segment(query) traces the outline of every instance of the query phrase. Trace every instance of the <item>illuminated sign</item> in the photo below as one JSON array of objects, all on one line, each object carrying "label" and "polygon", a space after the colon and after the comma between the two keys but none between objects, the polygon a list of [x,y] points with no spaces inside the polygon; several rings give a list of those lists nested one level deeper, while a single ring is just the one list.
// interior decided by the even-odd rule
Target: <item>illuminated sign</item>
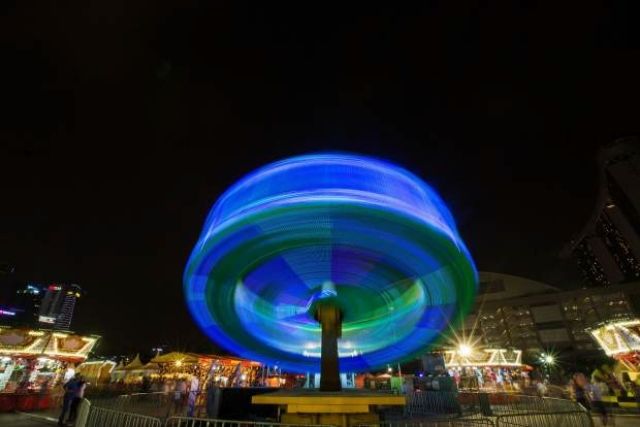
[{"label": "illuminated sign", "polygon": [[0,309],[0,315],[5,316],[15,316],[16,314],[17,313],[12,311]]},{"label": "illuminated sign", "polygon": [[450,367],[462,367],[466,366],[473,367],[495,367],[499,366],[506,367],[517,367],[522,366],[522,350],[493,349],[475,350],[469,348],[464,348],[445,352],[445,366]]},{"label": "illuminated sign", "polygon": [[77,361],[81,361],[85,360],[97,341],[97,337],[89,336],[84,336],[55,332],[3,327],[0,331],[0,357],[12,356],[16,355],[25,356],[32,356],[52,358],[62,357]]},{"label": "illuminated sign", "polygon": [[43,323],[54,324],[56,320],[56,318],[55,317],[45,316],[40,315],[38,319],[39,321],[39,322]]},{"label": "illuminated sign", "polygon": [[56,285],[50,285],[49,287],[48,285],[48,290],[51,291],[58,291],[62,290],[62,286]]}]

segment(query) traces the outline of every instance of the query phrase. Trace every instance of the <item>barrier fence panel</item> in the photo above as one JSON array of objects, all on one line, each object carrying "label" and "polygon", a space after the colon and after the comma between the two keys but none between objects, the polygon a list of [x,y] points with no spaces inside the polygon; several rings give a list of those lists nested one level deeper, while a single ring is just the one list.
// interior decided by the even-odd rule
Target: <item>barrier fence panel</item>
[{"label": "barrier fence panel", "polygon": [[99,407],[91,406],[86,422],[85,427],[161,427],[162,423],[160,419],[139,414],[124,412]]},{"label": "barrier fence panel", "polygon": [[[585,412],[584,408],[574,401],[562,399],[504,393],[421,391],[408,394],[405,409],[399,407],[379,408],[381,418],[391,426],[432,425],[477,425],[479,419],[485,420],[508,415],[526,415],[525,420],[531,418],[532,414],[579,413]],[[219,420],[206,418],[206,393],[170,393],[137,393],[112,397],[91,399],[94,406],[119,412],[132,413],[160,419],[171,419],[176,425],[193,426],[199,425],[222,426]],[[251,423],[242,421],[241,425],[282,425],[267,422]],[[455,420],[460,424],[442,424],[450,418]],[[225,421],[225,427],[231,423],[239,425],[238,421]],[[249,417],[249,414],[242,413],[239,418]],[[502,418],[503,423],[512,422],[506,418]],[[273,419],[270,415],[259,419]],[[547,419],[542,420],[534,417],[539,423]],[[517,418],[513,418],[513,422],[517,423]],[[580,424],[566,424],[571,426]],[[230,416],[224,418],[236,418]]]},{"label": "barrier fence panel", "polygon": [[187,410],[187,400],[181,395],[177,400],[174,393],[167,393],[159,392],[157,393],[137,393],[112,397],[91,399],[93,405],[104,408],[125,412],[132,412],[158,418],[166,418],[172,415],[184,415]]},{"label": "barrier fence panel", "polygon": [[494,422],[490,419],[470,418],[471,419],[463,418],[452,419],[454,418],[436,419],[417,420],[405,421],[384,422],[377,424],[361,424],[356,427],[491,427],[495,426]]},{"label": "barrier fence panel", "polygon": [[458,393],[454,392],[416,392],[408,395],[406,404],[404,410],[404,415],[408,417],[432,416],[435,415],[444,416],[442,415],[461,416],[463,413],[463,406],[458,398]]},{"label": "barrier fence panel", "polygon": [[457,392],[424,391],[407,394],[407,403],[404,410],[404,416],[408,418],[435,416],[440,417],[445,416],[460,417],[477,416],[492,417],[501,415],[523,413],[554,412],[568,412],[585,410],[578,403],[570,400],[555,398],[546,398],[508,393]]},{"label": "barrier fence panel", "polygon": [[331,425],[313,424],[292,424],[264,422],[227,420],[203,418],[187,417],[171,417],[166,420],[164,427],[336,427]]},{"label": "barrier fence panel", "polygon": [[496,427],[587,427],[593,427],[593,421],[589,413],[585,411],[574,411],[572,412],[542,413],[529,413],[502,415],[496,417]]}]

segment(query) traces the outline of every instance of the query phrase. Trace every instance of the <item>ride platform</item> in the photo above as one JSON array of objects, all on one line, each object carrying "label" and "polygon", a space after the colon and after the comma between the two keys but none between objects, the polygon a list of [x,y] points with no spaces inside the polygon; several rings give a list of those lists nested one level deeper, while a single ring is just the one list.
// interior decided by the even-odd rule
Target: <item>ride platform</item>
[{"label": "ride platform", "polygon": [[262,404],[277,405],[282,409],[280,422],[300,425],[317,424],[334,425],[344,427],[349,427],[361,424],[379,423],[379,417],[376,410],[380,406],[404,406],[406,402],[405,396],[361,390],[346,390],[334,392],[325,392],[316,390],[300,389],[296,390],[283,390],[271,393],[256,395],[252,397],[252,404]]}]

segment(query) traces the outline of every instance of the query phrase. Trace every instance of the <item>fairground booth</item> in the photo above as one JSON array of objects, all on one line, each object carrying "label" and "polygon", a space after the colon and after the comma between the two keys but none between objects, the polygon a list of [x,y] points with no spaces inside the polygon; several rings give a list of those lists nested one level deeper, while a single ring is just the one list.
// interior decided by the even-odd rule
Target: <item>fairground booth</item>
[{"label": "fairground booth", "polygon": [[[138,354],[130,363],[125,365],[121,363],[115,366],[110,373],[111,381],[128,385],[132,385],[141,384],[145,377],[151,377],[158,374],[160,367],[159,365],[151,362],[143,364]],[[84,364],[79,368],[83,369],[85,364]]]},{"label": "fairground booth", "polygon": [[242,359],[224,356],[181,352],[172,352],[152,358],[146,365],[141,361],[138,355],[129,363],[116,365],[111,372],[111,384],[121,384],[124,388],[149,388],[145,391],[172,391],[175,387],[177,382],[182,380],[189,381],[196,379],[200,389],[204,388],[205,384],[213,383],[222,387],[248,387],[264,383],[266,379],[260,363]]},{"label": "fairground booth", "polygon": [[463,345],[456,349],[444,352],[446,368],[459,389],[480,389],[502,391],[520,391],[529,384],[529,371],[533,370],[530,366],[522,364],[522,350],[502,349],[474,349],[468,346]]},{"label": "fairground booth", "polygon": [[91,361],[85,361],[76,368],[76,373],[82,374],[85,380],[91,384],[99,386],[110,383],[112,374],[117,365],[116,363],[110,360],[93,360]]},{"label": "fairground booth", "polygon": [[632,381],[636,381],[640,373],[640,319],[630,319],[626,320],[606,323],[589,330],[590,333],[606,354],[616,360],[619,365],[617,369],[621,372],[626,372]]},{"label": "fairground booth", "polygon": [[158,356],[150,361],[159,366],[158,373],[152,377],[155,379],[168,380],[183,379],[194,376],[198,378],[201,384],[211,381],[220,386],[250,386],[257,381],[259,373],[260,363],[231,357],[206,354],[173,352]]},{"label": "fairground booth", "polygon": [[[48,407],[51,403],[49,398],[45,398],[61,384],[75,374],[75,368],[87,358],[99,338],[95,336],[83,336],[68,332],[22,328],[0,327],[0,410],[11,410],[18,406],[23,409],[28,409],[37,406],[43,408]],[[28,395],[39,395],[40,399],[28,398]]]}]

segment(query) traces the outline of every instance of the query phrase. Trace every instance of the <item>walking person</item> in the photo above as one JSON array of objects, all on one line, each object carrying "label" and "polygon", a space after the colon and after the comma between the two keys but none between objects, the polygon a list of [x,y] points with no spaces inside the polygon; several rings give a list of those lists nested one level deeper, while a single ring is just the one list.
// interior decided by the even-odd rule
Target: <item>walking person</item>
[{"label": "walking person", "polygon": [[78,385],[77,377],[73,377],[63,385],[64,394],[63,397],[62,411],[59,417],[58,421],[58,425],[61,426],[65,425],[65,416],[70,412],[72,403],[74,398],[76,389]]},{"label": "walking person", "polygon": [[609,417],[608,410],[605,404],[602,399],[602,391],[599,382],[595,382],[592,384],[587,384],[587,388],[590,401],[593,407],[600,415],[601,420],[603,425],[606,426],[608,423]]}]

